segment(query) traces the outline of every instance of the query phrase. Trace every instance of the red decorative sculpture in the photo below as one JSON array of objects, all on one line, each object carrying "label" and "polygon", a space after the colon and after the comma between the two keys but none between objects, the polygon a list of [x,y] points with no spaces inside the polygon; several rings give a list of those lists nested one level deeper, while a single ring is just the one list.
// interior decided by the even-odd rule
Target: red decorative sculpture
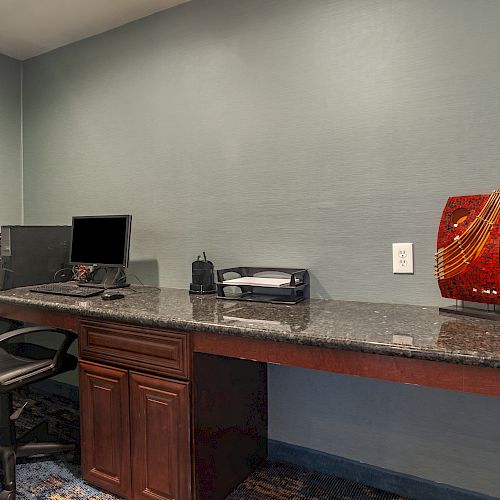
[{"label": "red decorative sculpture", "polygon": [[449,198],[443,212],[438,232],[435,274],[443,297],[460,300],[500,305],[500,189],[490,194],[453,197]]}]

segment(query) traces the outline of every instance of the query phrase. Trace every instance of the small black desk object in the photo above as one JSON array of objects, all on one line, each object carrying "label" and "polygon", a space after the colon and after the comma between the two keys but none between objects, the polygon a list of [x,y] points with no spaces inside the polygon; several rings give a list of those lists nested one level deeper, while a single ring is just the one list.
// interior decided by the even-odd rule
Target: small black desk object
[{"label": "small black desk object", "polygon": [[207,260],[205,252],[203,252],[203,261],[199,255],[198,259],[192,263],[192,282],[190,285],[189,293],[194,294],[212,294],[216,292],[214,280],[214,267],[212,262]]},{"label": "small black desk object", "polygon": [[126,296],[122,293],[117,291],[104,291],[100,297],[104,300],[112,300],[121,299],[125,297]]}]

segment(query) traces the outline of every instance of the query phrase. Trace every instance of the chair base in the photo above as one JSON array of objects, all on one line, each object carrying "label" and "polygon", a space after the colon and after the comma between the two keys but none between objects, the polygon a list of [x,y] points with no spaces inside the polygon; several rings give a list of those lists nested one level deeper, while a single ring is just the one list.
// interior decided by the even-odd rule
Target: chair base
[{"label": "chair base", "polygon": [[6,446],[0,446],[0,463],[4,473],[4,490],[0,492],[0,500],[16,500],[16,461],[17,457],[29,457],[41,455],[48,455],[71,451],[75,452],[76,448],[75,444],[63,444],[55,442],[39,442],[38,439],[50,439],[47,422],[43,422],[23,435],[19,440],[19,444]]}]

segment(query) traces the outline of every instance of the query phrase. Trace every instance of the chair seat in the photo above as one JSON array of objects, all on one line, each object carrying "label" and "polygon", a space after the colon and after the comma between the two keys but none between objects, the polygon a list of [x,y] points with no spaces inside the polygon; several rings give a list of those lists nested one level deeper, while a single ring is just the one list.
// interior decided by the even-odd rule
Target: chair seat
[{"label": "chair seat", "polygon": [[0,387],[8,384],[26,375],[38,372],[39,370],[50,369],[50,367],[53,362],[53,357],[38,359],[31,359],[26,357],[18,356],[9,352],[4,349],[0,348]]}]

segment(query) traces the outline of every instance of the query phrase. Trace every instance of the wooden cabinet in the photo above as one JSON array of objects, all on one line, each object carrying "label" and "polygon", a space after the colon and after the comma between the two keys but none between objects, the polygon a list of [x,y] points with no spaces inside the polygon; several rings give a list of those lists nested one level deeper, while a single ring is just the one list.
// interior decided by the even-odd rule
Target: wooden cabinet
[{"label": "wooden cabinet", "polygon": [[80,362],[81,429],[82,437],[82,475],[86,481],[129,499],[187,500],[191,497],[190,409],[189,383],[155,377],[87,362]]},{"label": "wooden cabinet", "polygon": [[182,333],[102,322],[82,321],[80,325],[80,381],[82,456],[82,474],[85,480],[128,499],[139,500],[191,500],[191,449],[190,384],[187,380],[176,380],[190,377],[190,357],[188,336]]},{"label": "wooden cabinet", "polygon": [[82,476],[90,483],[130,500],[219,500],[226,497],[265,457],[267,452],[267,371],[265,365],[251,361],[192,353],[192,337],[187,333],[85,319],[80,321],[80,383],[82,450]]},{"label": "wooden cabinet", "polygon": [[129,413],[129,376],[127,371],[123,370],[110,368],[91,363],[81,362],[80,367],[81,434],[82,462],[82,473],[85,480],[91,483],[124,497],[129,497],[131,488],[130,473],[130,436]]}]

